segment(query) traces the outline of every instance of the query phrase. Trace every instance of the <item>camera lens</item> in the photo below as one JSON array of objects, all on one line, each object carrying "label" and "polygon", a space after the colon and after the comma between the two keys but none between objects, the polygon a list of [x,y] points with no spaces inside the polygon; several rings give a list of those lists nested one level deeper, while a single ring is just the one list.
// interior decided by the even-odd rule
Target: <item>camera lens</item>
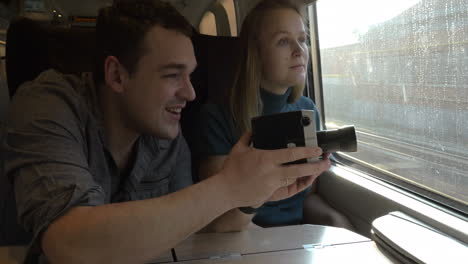
[{"label": "camera lens", "polygon": [[305,127],[310,125],[311,122],[309,117],[305,116],[303,116],[301,120],[301,124]]},{"label": "camera lens", "polygon": [[357,142],[356,137],[355,130],[354,126],[345,126],[338,129],[325,130],[317,132],[317,136],[318,146],[322,148],[323,152],[335,152],[339,151],[344,152],[357,152]]}]

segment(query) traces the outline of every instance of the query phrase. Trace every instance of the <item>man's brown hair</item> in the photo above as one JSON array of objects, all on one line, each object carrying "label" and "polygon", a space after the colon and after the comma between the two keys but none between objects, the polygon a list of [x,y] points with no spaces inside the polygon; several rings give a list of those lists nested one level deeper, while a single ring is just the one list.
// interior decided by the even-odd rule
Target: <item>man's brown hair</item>
[{"label": "man's brown hair", "polygon": [[158,0],[115,0],[112,6],[101,8],[98,16],[96,25],[97,47],[97,57],[96,68],[94,74],[96,83],[99,84],[103,82],[104,78],[104,61],[109,56],[116,56],[131,76],[137,69],[137,64],[140,59],[146,52],[144,41],[146,34],[152,27],[157,25],[164,28],[177,31],[189,37],[192,35],[192,27],[188,21],[169,3]]}]

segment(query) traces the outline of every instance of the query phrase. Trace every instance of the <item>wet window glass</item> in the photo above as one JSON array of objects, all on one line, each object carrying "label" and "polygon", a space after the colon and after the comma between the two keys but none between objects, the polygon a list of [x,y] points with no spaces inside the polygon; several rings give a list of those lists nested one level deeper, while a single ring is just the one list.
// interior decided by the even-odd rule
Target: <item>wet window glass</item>
[{"label": "wet window glass", "polygon": [[326,127],[331,128],[354,123],[357,131],[359,151],[355,153],[342,153],[349,159],[374,168],[380,171],[467,205],[468,199],[468,100],[468,0],[319,0],[316,6]]}]

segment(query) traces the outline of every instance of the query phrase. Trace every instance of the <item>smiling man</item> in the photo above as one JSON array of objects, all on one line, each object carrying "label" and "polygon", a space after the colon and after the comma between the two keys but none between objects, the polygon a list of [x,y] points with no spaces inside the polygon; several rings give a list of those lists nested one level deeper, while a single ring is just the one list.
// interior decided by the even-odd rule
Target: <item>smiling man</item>
[{"label": "smiling man", "polygon": [[329,162],[288,166],[280,165],[297,159],[317,157],[322,153],[319,148],[300,148],[270,151],[261,151],[249,147],[249,134],[244,135],[228,157],[222,170],[208,180],[192,186],[189,150],[181,133],[179,123],[181,111],[187,103],[196,97],[189,78],[196,65],[193,47],[190,38],[191,26],[174,8],[165,2],[147,0],[117,1],[111,6],[100,10],[96,28],[98,39],[98,61],[95,73],[84,73],[80,76],[63,75],[53,70],[46,71],[33,81],[25,84],[18,90],[12,102],[7,125],[7,138],[2,146],[5,152],[5,173],[14,183],[19,219],[23,227],[33,235],[26,263],[145,263],[158,256],[203,227],[222,214],[232,209],[263,203],[279,188],[292,195],[306,188],[316,176],[328,168]]}]

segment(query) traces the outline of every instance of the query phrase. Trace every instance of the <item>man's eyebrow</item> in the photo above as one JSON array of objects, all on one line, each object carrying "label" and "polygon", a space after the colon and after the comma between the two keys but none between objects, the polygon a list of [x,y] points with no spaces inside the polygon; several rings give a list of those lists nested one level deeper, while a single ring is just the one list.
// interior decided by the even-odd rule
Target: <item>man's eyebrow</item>
[{"label": "man's eyebrow", "polygon": [[177,70],[184,70],[188,68],[186,64],[174,63],[171,63],[163,65],[157,68],[160,73],[162,71],[174,69]]}]

